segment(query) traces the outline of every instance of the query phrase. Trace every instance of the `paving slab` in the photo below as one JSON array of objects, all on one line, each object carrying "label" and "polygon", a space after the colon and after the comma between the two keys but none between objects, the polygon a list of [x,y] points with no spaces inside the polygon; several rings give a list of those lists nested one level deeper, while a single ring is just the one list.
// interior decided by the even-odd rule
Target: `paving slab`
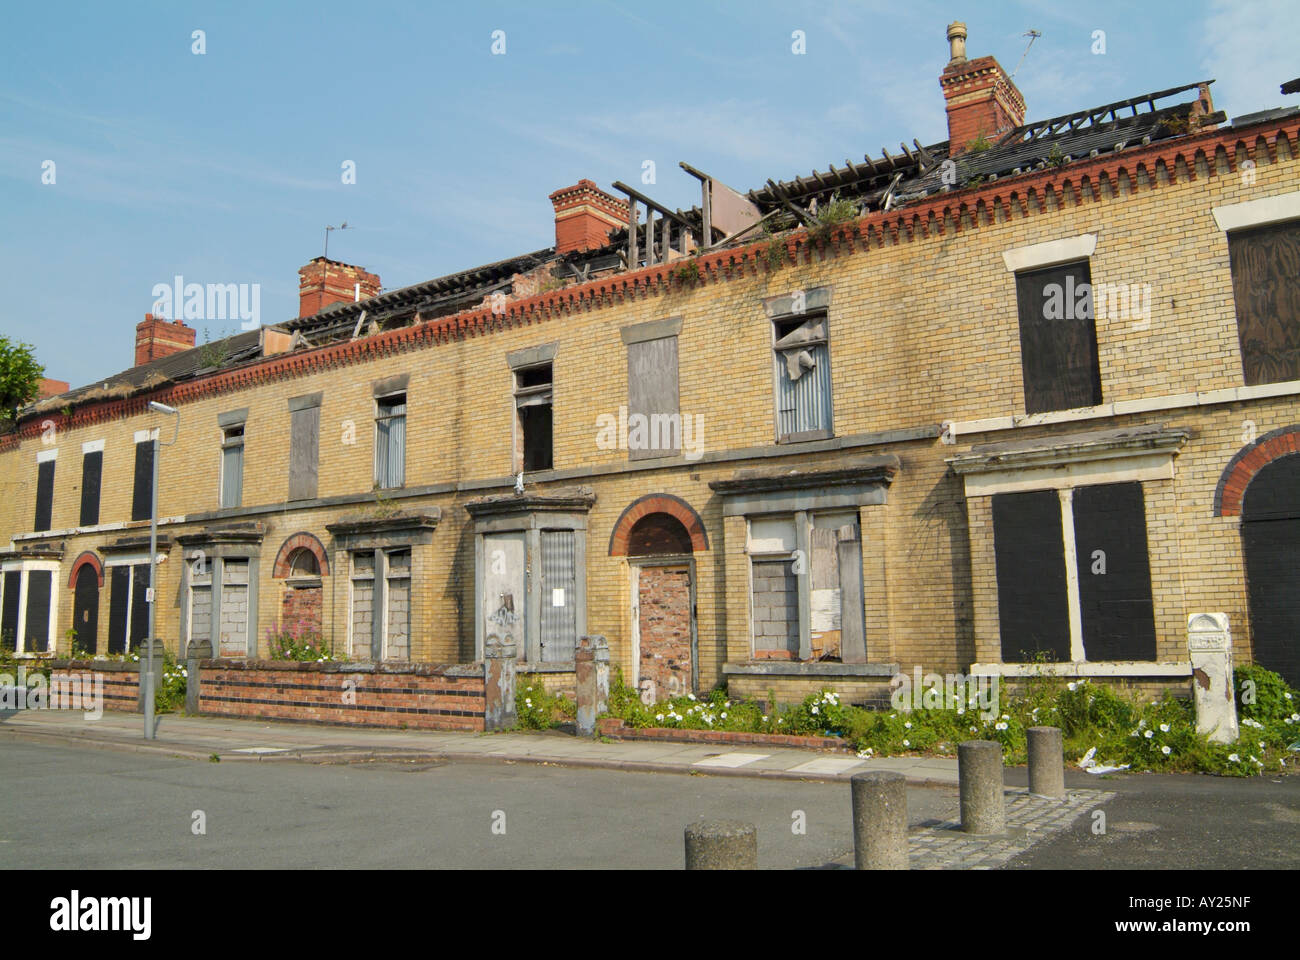
[{"label": "paving slab", "polygon": [[643,741],[606,742],[552,731],[487,733],[380,729],[273,721],[174,715],[160,717],[155,740],[143,739],[142,718],[137,714],[105,713],[99,720],[87,721],[80,712],[48,711],[16,711],[0,714],[0,736],[71,743],[106,749],[164,753],[206,759],[213,755],[245,762],[300,762],[333,763],[366,762],[378,759],[431,759],[511,761],[726,776],[802,779],[847,780],[855,771],[872,769],[899,770],[917,784],[956,783],[956,761],[939,758],[876,758],[830,757],[824,751],[782,747],[754,750],[730,750],[717,744]]}]

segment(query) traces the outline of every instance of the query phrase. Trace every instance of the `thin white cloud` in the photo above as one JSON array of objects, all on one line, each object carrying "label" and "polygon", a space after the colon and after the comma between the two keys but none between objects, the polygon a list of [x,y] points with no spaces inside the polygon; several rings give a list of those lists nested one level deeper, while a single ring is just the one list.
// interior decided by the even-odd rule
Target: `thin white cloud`
[{"label": "thin white cloud", "polygon": [[1202,63],[1209,76],[1217,81],[1212,89],[1216,107],[1226,111],[1230,117],[1279,106],[1297,104],[1297,97],[1280,94],[1280,84],[1300,74],[1300,63],[1294,54],[1294,41],[1289,28],[1294,21],[1296,11],[1294,0],[1212,0],[1204,28],[1198,31],[1203,45]]}]

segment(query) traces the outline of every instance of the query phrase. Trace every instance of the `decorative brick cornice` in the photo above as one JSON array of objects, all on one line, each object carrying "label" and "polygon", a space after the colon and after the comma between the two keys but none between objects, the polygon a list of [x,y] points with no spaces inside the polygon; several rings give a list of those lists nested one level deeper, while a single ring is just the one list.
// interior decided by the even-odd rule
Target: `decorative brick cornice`
[{"label": "decorative brick cornice", "polygon": [[[1271,164],[1278,162],[1278,140],[1286,140],[1289,163],[1297,160],[1300,117],[1293,116],[1240,129],[1226,128],[1155,143],[942,194],[893,210],[876,212],[817,236],[803,228],[777,240],[785,262],[800,264],[867,252],[877,248],[940,238],[1012,219],[1053,213],[1058,207],[1099,200],[1102,192],[1118,200],[1181,180],[1195,181],[1200,163],[1212,178],[1222,160],[1231,174],[1238,170],[1238,148],[1253,162],[1264,148]],[[356,340],[268,358],[181,383],[161,386],[131,397],[86,404],[69,414],[33,416],[0,441],[0,453],[12,449],[23,439],[38,436],[47,419],[63,430],[141,414],[151,399],[174,405],[364,362],[674,292],[774,272],[767,240],[694,256],[698,272],[688,279],[680,272],[682,261],[645,267],[513,301],[499,314],[486,306]]]},{"label": "decorative brick cornice", "polygon": [[1213,515],[1219,517],[1240,516],[1247,487],[1263,468],[1277,459],[1300,452],[1300,424],[1293,424],[1266,433],[1240,449],[1232,458],[1222,472],[1215,491],[1213,506]]}]

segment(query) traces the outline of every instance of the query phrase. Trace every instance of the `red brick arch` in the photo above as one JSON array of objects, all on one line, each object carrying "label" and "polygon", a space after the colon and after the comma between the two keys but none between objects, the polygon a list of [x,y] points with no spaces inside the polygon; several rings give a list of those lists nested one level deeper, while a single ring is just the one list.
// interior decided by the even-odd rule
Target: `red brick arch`
[{"label": "red brick arch", "polygon": [[690,537],[694,552],[708,550],[707,532],[699,515],[686,501],[669,494],[659,493],[644,496],[636,500],[625,509],[614,526],[609,547],[609,556],[626,556],[628,552],[629,538],[632,529],[639,520],[654,513],[664,513],[672,516],[681,522]]},{"label": "red brick arch", "polygon": [[1249,484],[1264,467],[1280,457],[1300,453],[1300,424],[1293,424],[1270,432],[1259,437],[1254,442],[1243,447],[1229,462],[1222,473],[1215,493],[1214,516],[1240,516],[1245,492]]},{"label": "red brick arch", "polygon": [[97,575],[98,585],[101,589],[104,585],[103,566],[97,555],[90,551],[86,551],[79,555],[72,565],[68,582],[68,589],[75,590],[77,578],[81,568],[86,565],[90,565]]},{"label": "red brick arch", "polygon": [[302,547],[315,554],[322,577],[330,574],[326,551],[319,539],[309,532],[299,532],[286,539],[278,552],[273,569],[273,578],[287,579],[291,570],[289,560],[292,554]]}]

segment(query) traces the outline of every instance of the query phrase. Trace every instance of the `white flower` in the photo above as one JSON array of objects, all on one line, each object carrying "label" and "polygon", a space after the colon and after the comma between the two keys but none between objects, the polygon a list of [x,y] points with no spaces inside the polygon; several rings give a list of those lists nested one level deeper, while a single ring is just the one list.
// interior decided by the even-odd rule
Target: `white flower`
[{"label": "white flower", "polygon": [[1004,730],[1008,728],[1008,724],[1004,722],[1000,722],[995,725],[995,730]]},{"label": "white flower", "polygon": [[819,714],[819,709],[817,706],[813,706],[810,710],[811,713],[815,715]]},{"label": "white flower", "polygon": [[767,722],[769,718],[767,717],[769,716],[765,715],[761,718],[763,722]]},{"label": "white flower", "polygon": [[1009,715],[1005,714],[1004,713],[1001,717],[1002,720],[1008,720],[1010,719]]},{"label": "white flower", "polygon": [[694,701],[696,700],[696,696],[692,693],[687,695],[689,700]]},{"label": "white flower", "polygon": [[1284,697],[1288,700],[1292,700],[1293,698],[1291,693],[1287,692],[1285,694],[1284,692]]},{"label": "white flower", "polygon": [[727,714],[724,710],[720,715],[722,719],[726,719],[727,718]]},{"label": "white flower", "polygon": [[1296,721],[1300,721],[1300,713],[1293,713],[1290,718],[1291,720]]},{"label": "white flower", "polygon": [[1153,731],[1147,730],[1144,734],[1145,738],[1149,739],[1153,737]]},{"label": "white flower", "polygon": [[1231,762],[1239,762],[1240,760],[1238,753],[1233,753],[1229,755],[1228,760]]},{"label": "white flower", "polygon": [[904,723],[905,729],[911,729],[912,725],[909,721]]},{"label": "white flower", "polygon": [[1266,749],[1265,744],[1265,742],[1261,741],[1259,743],[1261,750]]},{"label": "white flower", "polygon": [[970,727],[970,731],[973,733],[977,733],[977,729],[975,726],[971,726],[973,727]]},{"label": "white flower", "polygon": [[661,721],[664,719],[664,714],[660,713],[656,715],[656,720]]},{"label": "white flower", "polygon": [[906,739],[902,741],[902,742],[904,746],[910,746],[910,741]]},{"label": "white flower", "polygon": [[965,709],[961,707],[959,707],[956,712],[959,716],[964,714],[965,713]]},{"label": "white flower", "polygon": [[527,705],[531,706],[532,702],[530,698],[526,698],[526,705]]},{"label": "white flower", "polygon": [[1159,729],[1163,732],[1169,732],[1170,728],[1170,725],[1166,723],[1167,724],[1161,724]]},{"label": "white flower", "polygon": [[1171,747],[1167,746],[1162,746],[1161,753],[1168,756],[1171,752]]},{"label": "white flower", "polygon": [[1077,683],[1073,682],[1067,683],[1067,689],[1070,691],[1075,691],[1077,688]]}]

